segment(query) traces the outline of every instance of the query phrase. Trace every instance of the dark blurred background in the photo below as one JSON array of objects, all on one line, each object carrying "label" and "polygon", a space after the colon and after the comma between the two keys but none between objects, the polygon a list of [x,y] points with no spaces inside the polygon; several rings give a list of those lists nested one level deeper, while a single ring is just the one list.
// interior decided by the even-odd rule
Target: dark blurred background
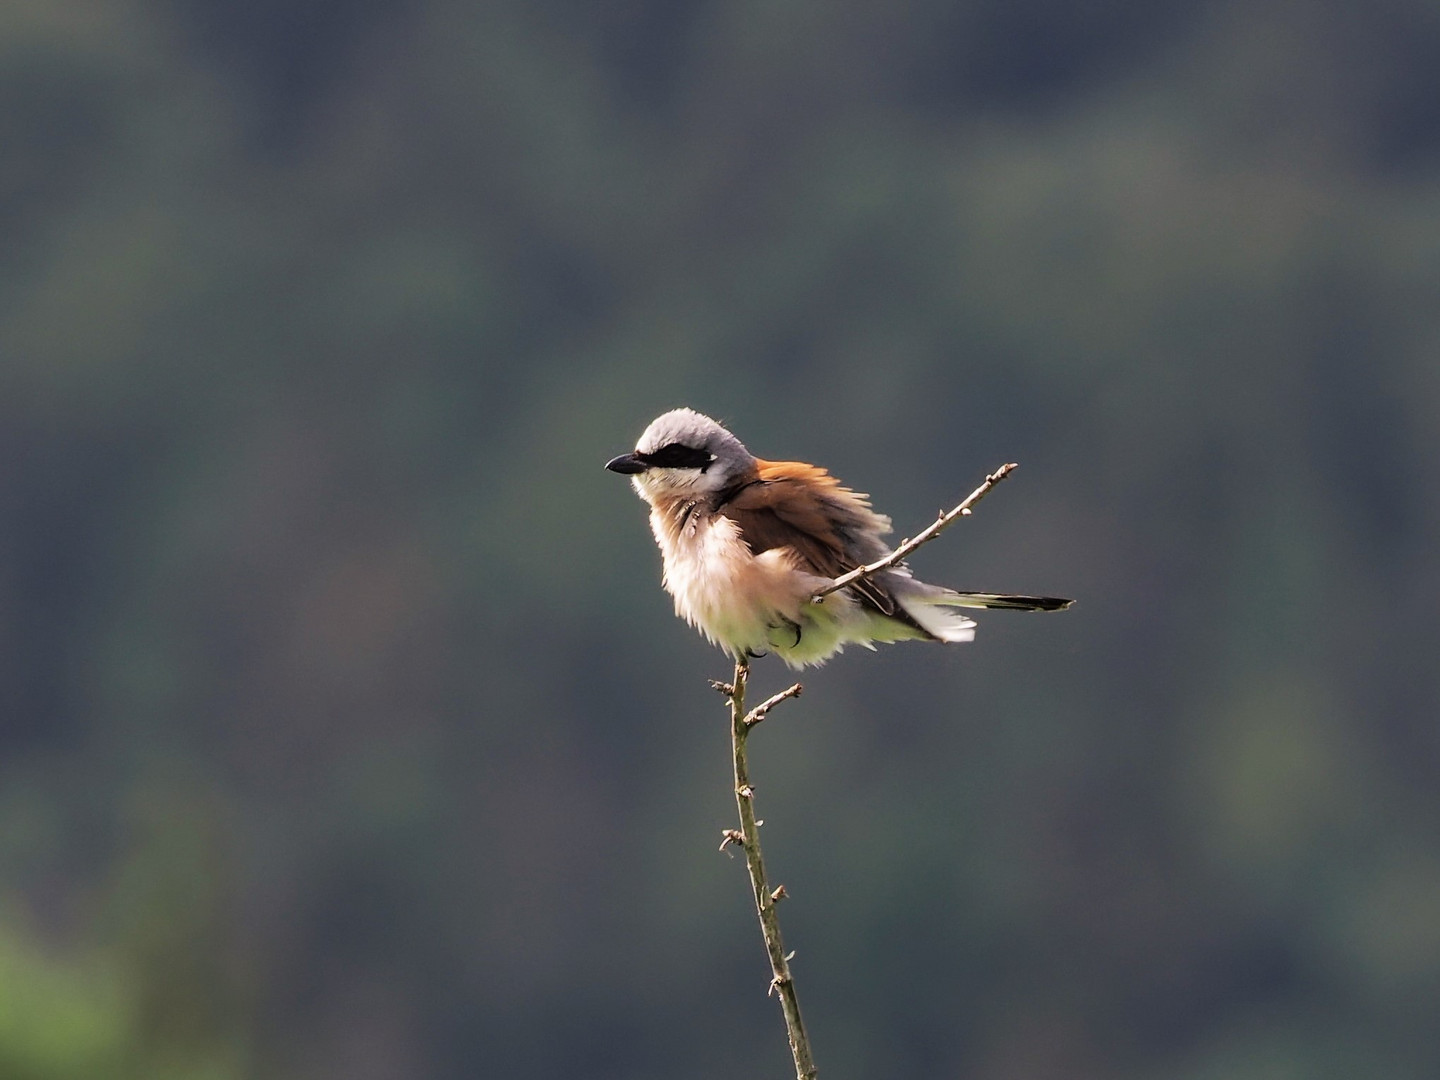
[{"label": "dark blurred background", "polygon": [[[715,852],[732,812],[723,702],[704,684],[728,665],[671,613],[640,502],[602,466],[663,409],[685,403],[724,419],[758,455],[823,462],[912,532],[1005,459],[1024,466],[969,519],[913,560],[922,576],[958,587],[1078,596],[1065,615],[986,615],[974,646],[855,649],[819,670],[754,740],[758,804],[822,1077],[1260,1080],[1440,1076],[1440,562],[1440,9],[1430,0],[1062,3],[328,0],[25,0],[0,6],[0,1076],[7,1080],[314,1080],[784,1077],[791,1070],[741,862]],[[790,681],[773,659],[758,665],[757,693]]]}]

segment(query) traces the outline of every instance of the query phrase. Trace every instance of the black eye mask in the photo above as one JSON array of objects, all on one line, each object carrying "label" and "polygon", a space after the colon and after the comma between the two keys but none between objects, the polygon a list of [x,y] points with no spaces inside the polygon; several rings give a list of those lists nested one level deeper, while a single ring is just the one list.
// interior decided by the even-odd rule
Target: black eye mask
[{"label": "black eye mask", "polygon": [[651,468],[693,468],[705,472],[715,459],[708,451],[676,443],[671,443],[650,453],[638,453],[634,456]]}]

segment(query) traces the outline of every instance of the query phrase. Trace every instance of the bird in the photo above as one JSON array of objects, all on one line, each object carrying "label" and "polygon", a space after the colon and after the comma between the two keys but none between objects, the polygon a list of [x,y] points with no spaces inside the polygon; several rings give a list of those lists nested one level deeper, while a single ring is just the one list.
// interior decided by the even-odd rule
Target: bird
[{"label": "bird", "polygon": [[635,490],[650,507],[650,525],[663,559],[662,587],[673,597],[676,613],[736,660],[772,653],[794,669],[823,663],[852,643],[873,649],[874,643],[919,640],[952,643],[973,641],[977,623],[954,609],[1064,610],[1074,602],[1065,598],[956,591],[920,581],[900,562],[815,601],[812,594],[847,572],[885,557],[891,550],[881,538],[892,531],[890,518],[871,509],[869,496],[849,489],[821,467],[797,461],[770,461],[754,457],[739,439],[714,419],[686,407],[664,412],[645,429],[632,452],[612,458],[604,468],[630,477]]}]

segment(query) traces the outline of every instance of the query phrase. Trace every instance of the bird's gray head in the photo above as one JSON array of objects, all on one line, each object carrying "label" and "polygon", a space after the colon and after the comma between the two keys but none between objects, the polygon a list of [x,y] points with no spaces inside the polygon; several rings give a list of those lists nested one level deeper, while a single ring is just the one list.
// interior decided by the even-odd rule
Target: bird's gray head
[{"label": "bird's gray head", "polygon": [[637,442],[635,452],[612,459],[606,466],[608,470],[632,476],[636,491],[651,504],[667,497],[696,497],[723,490],[755,469],[755,459],[738,439],[713,419],[687,408],[679,408],[661,415],[650,424]]}]

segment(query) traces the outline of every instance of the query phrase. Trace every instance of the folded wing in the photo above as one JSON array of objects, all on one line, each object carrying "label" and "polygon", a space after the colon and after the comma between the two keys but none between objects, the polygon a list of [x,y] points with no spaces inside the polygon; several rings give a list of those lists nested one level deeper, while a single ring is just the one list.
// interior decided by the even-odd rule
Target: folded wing
[{"label": "folded wing", "polygon": [[[890,531],[890,519],[871,510],[867,495],[849,490],[822,468],[798,462],[776,462],[757,460],[758,478],[742,488],[719,507],[719,512],[736,523],[753,555],[777,548],[790,548],[809,571],[821,577],[834,578],[883,555],[888,551],[880,537]],[[856,583],[851,589],[869,607],[885,615],[911,622],[884,585],[873,578]]]}]

